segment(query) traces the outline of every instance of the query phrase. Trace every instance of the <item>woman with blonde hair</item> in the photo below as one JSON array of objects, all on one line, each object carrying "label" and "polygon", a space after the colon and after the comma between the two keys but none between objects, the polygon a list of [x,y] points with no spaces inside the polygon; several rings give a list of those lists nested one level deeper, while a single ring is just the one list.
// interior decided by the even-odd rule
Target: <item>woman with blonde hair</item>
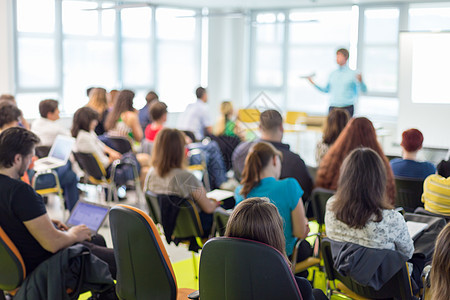
[{"label": "woman with blonde hair", "polygon": [[86,106],[91,108],[97,112],[99,116],[99,120],[95,130],[96,135],[101,135],[105,133],[104,125],[108,112],[107,96],[105,88],[92,88],[89,93],[89,100]]},{"label": "woman with blonde hair", "polygon": [[[277,207],[280,214],[284,221],[285,251],[288,256],[292,256],[295,243],[297,238],[305,238],[309,232],[308,221],[305,214],[302,198],[303,191],[298,182],[292,178],[288,178],[280,180],[282,154],[269,143],[263,142],[259,142],[252,147],[247,155],[242,177],[241,185],[236,188],[235,195],[236,203],[242,202],[244,199],[252,197],[267,197]],[[308,242],[303,241],[298,252],[297,261],[302,261],[311,255],[311,248]]]},{"label": "woman with blonde hair", "polygon": [[[290,264],[286,255],[285,246],[285,240],[283,230],[283,221],[276,206],[270,202],[269,198],[261,197],[254,197],[241,201],[234,210],[228,221],[225,234],[226,237],[242,238],[259,242],[269,245],[279,251],[285,258],[287,264]],[[327,299],[321,290],[312,290],[310,283],[305,278],[295,277],[303,299]]]},{"label": "woman with blonde hair", "polygon": [[193,199],[200,211],[200,217],[203,229],[206,234],[210,231],[212,224],[212,214],[218,205],[217,201],[207,198],[206,191],[201,182],[191,173],[185,169],[185,135],[180,131],[176,129],[164,128],[157,134],[152,151],[151,164],[152,166],[147,175],[145,187],[149,190],[156,194],[175,195],[184,198]]},{"label": "woman with blonde hair", "polygon": [[219,118],[214,126],[213,131],[214,135],[220,136],[223,135],[223,136],[236,137],[242,139],[239,127],[235,120],[233,120],[233,107],[231,101],[222,101],[220,108],[221,114]]},{"label": "woman with blonde hair", "polygon": [[448,223],[442,230],[438,236],[436,241],[435,248],[432,261],[432,266],[430,276],[430,283],[431,285],[430,290],[431,298],[426,297],[426,299],[441,300],[447,300],[450,296],[450,223]]}]

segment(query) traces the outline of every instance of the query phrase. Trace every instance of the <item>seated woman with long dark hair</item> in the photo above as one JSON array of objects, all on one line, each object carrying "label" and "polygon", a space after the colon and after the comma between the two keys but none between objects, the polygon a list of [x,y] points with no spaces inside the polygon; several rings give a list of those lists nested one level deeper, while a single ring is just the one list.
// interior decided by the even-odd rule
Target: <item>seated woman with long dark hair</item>
[{"label": "seated woman with long dark hair", "polygon": [[177,129],[163,128],[157,135],[153,146],[151,163],[152,167],[147,175],[146,188],[156,194],[175,195],[184,198],[193,199],[200,211],[200,217],[203,229],[206,234],[210,231],[212,224],[212,215],[219,202],[209,199],[206,195],[206,191],[201,182],[191,173],[185,169],[185,137],[183,133]]},{"label": "seated woman with long dark hair", "polygon": [[339,136],[340,134],[347,124],[350,118],[350,115],[347,110],[343,109],[336,108],[331,111],[328,115],[326,121],[321,141],[317,143],[316,147],[315,156],[318,166],[323,157]]},{"label": "seated woman with long dark hair", "polygon": [[[284,233],[286,244],[285,252],[289,257],[293,254],[296,238],[305,238],[309,232],[308,221],[306,217],[302,199],[303,191],[298,182],[292,178],[288,178],[280,180],[282,154],[274,148],[272,144],[264,142],[260,142],[252,146],[247,156],[242,176],[241,186],[237,187],[235,193],[236,204],[247,198],[256,197],[267,197],[277,208],[284,222]],[[308,242],[302,241],[298,252],[297,261],[302,261],[311,255],[312,251]],[[307,273],[302,274],[304,277]]]},{"label": "seated woman with long dark hair", "polygon": [[140,142],[143,137],[143,131],[139,121],[138,113],[136,111],[133,107],[133,100],[135,95],[133,91],[129,90],[122,90],[119,94],[117,98],[116,102],[112,110],[108,115],[105,122],[105,129],[109,135],[114,136],[128,137],[135,141]]},{"label": "seated woman with long dark hair", "polygon": [[414,251],[414,246],[403,217],[400,213],[395,211],[388,201],[386,193],[387,178],[385,164],[376,152],[368,148],[357,148],[348,155],[342,165],[336,194],[328,200],[326,208],[325,221],[327,238],[341,242],[348,242],[371,248],[395,250],[411,258]]},{"label": "seated woman with long dark hair", "polygon": [[[90,107],[82,107],[75,112],[73,119],[73,124],[71,130],[72,136],[76,138],[75,146],[76,152],[91,153],[95,154],[107,172],[108,177],[110,172],[112,162],[117,159],[127,160],[136,164],[138,169],[142,173],[141,177],[145,177],[146,170],[142,170],[139,163],[134,154],[130,152],[123,155],[104,144],[98,137],[94,131],[95,128],[98,123],[98,113]],[[121,185],[125,184],[127,180],[130,180],[134,178],[132,168],[128,165],[119,166],[114,177],[116,184]]]},{"label": "seated woman with long dark hair", "polygon": [[[270,202],[268,198],[253,197],[242,201],[234,210],[227,224],[225,236],[248,239],[264,243],[276,249],[285,256],[287,265],[291,263],[287,259],[285,248],[285,240],[283,230],[283,220],[280,215],[276,206]],[[304,278],[295,276],[295,278],[301,293],[304,300],[311,299],[327,299],[322,291],[316,289],[312,290],[310,283]]]}]

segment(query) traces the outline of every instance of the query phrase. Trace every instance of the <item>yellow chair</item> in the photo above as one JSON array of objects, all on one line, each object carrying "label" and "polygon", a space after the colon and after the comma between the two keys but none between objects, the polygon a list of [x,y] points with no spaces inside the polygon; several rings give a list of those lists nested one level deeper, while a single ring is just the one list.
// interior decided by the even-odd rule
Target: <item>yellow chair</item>
[{"label": "yellow chair", "polygon": [[238,114],[238,118],[240,122],[245,123],[255,123],[260,121],[260,111],[257,109],[239,109]]},{"label": "yellow chair", "polygon": [[302,121],[308,116],[306,112],[290,111],[289,111],[286,113],[285,122],[287,124],[293,125],[303,123]]}]

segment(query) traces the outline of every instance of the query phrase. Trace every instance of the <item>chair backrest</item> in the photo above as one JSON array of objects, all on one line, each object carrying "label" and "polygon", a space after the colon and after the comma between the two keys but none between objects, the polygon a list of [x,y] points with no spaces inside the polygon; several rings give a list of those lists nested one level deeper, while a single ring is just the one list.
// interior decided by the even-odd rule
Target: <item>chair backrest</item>
[{"label": "chair backrest", "polygon": [[149,210],[149,214],[151,218],[156,224],[161,223],[161,212],[158,200],[158,195],[148,190],[146,190],[145,193],[145,198],[148,205]]},{"label": "chair backrest", "polygon": [[112,148],[122,154],[132,151],[132,145],[129,139],[125,137],[116,136],[112,136],[108,135],[107,137],[108,139],[111,143],[111,148]]},{"label": "chair backrest", "polygon": [[220,236],[225,236],[226,226],[231,214],[221,207],[219,207],[215,210],[214,215],[215,232],[213,232],[213,235],[216,231],[219,235]]},{"label": "chair backrest", "polygon": [[200,260],[199,283],[201,300],[217,299],[302,299],[297,285],[288,263],[281,253],[274,248],[263,243],[242,239],[221,237],[209,240],[204,246]]},{"label": "chair backrest", "polygon": [[322,188],[315,188],[312,192],[310,199],[311,199],[310,203],[311,203],[313,210],[314,216],[319,225],[324,225],[324,220],[326,208],[326,204],[329,198],[333,196],[334,195],[336,191]]},{"label": "chair backrest", "polygon": [[150,155],[151,155],[154,143],[144,138],[141,142],[141,153],[146,153]]},{"label": "chair backrest", "polygon": [[[181,239],[184,239],[192,237],[203,237],[204,233],[200,219],[199,213],[193,201],[189,199],[183,199],[179,205],[180,209],[177,217],[175,227],[173,233],[173,237]],[[177,197],[175,196],[169,196],[172,197]]]},{"label": "chair backrest", "polygon": [[21,285],[26,275],[26,271],[24,262],[21,255],[16,247],[1,227],[0,228],[0,293],[3,292],[1,290],[10,291],[15,289]]},{"label": "chair backrest", "polygon": [[377,291],[371,287],[362,285],[349,276],[345,276],[339,273],[334,266],[334,263],[331,251],[331,242],[327,239],[323,239],[321,247],[322,255],[328,280],[339,280],[349,289],[360,296],[372,299],[384,299],[388,298],[409,299],[413,299],[409,275],[406,263],[396,274]]},{"label": "chair backrest", "polygon": [[103,166],[99,161],[95,154],[91,153],[89,153],[73,152],[74,156],[80,167],[86,174],[86,175],[90,177],[91,181],[101,181],[105,179],[106,179],[106,172]]},{"label": "chair backrest", "polygon": [[414,214],[429,215],[427,216],[439,217],[445,219],[446,223],[449,223],[450,221],[450,216],[442,215],[433,213],[426,210],[422,207],[419,207],[414,210]]},{"label": "chair backrest", "polygon": [[423,193],[423,187],[424,179],[418,179],[399,177],[395,177],[395,183],[397,192],[395,206],[404,208],[406,212],[412,212],[418,207],[423,207],[423,203],[421,201],[421,197]]},{"label": "chair backrest", "polygon": [[259,122],[260,118],[260,112],[258,109],[254,109],[248,108],[250,109],[239,109],[238,114],[238,120],[244,123],[254,123]]},{"label": "chair backrest", "polygon": [[164,246],[159,235],[157,228],[149,216],[139,209],[125,205],[117,205],[110,210],[110,220],[111,232],[117,269],[117,280],[116,291],[120,299],[170,299],[175,300],[177,296],[177,284],[171,264]]},{"label": "chair backrest", "polygon": [[51,147],[49,146],[37,146],[35,149],[35,153],[38,158],[40,158],[47,157],[50,151]]},{"label": "chair backrest", "polygon": [[314,167],[307,165],[306,165],[308,172],[310,175],[314,183],[317,173],[318,167]]}]

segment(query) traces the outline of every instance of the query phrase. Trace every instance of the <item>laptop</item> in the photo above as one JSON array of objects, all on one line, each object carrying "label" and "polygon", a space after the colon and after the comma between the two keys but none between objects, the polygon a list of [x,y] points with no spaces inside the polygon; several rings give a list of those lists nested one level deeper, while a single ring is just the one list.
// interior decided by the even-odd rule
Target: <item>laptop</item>
[{"label": "laptop", "polygon": [[109,212],[110,208],[111,207],[107,206],[82,200],[80,199],[76,204],[72,211],[66,224],[69,228],[75,226],[82,224],[86,225],[90,230],[92,235],[96,234],[100,228]]},{"label": "laptop", "polygon": [[48,157],[43,158],[39,159],[34,162],[34,170],[38,172],[39,171],[43,171],[52,169],[60,167],[66,165],[72,151],[73,146],[76,140],[73,137],[61,135],[58,135],[55,140],[50,150]]}]

